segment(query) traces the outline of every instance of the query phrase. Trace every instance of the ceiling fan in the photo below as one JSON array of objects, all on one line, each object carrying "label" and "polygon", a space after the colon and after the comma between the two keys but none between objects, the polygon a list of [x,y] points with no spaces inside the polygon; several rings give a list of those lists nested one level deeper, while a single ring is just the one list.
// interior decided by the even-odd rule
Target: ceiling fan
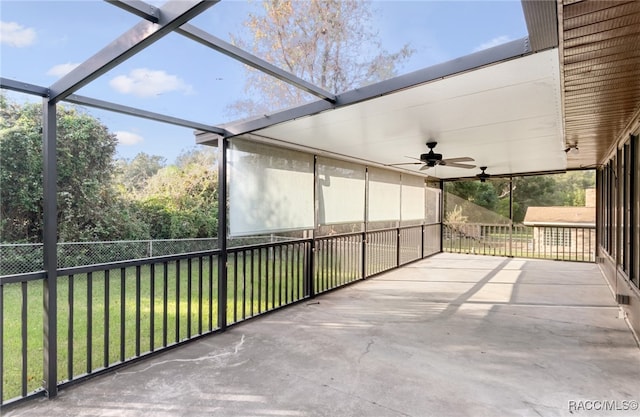
[{"label": "ceiling fan", "polygon": [[476,176],[483,184],[489,177],[490,179],[490,174],[489,174],[485,172],[487,168],[486,166],[482,166],[481,168],[480,166],[481,172],[481,173],[476,174]]},{"label": "ceiling fan", "polygon": [[470,169],[475,168],[475,165],[460,163],[463,162],[471,162],[475,159],[468,157],[448,158],[444,159],[442,154],[433,152],[437,142],[434,141],[426,142],[426,146],[429,148],[429,152],[421,154],[419,158],[420,162],[416,162],[393,164],[390,166],[417,164],[424,164],[419,170],[425,170],[437,166],[445,166],[459,168]]}]

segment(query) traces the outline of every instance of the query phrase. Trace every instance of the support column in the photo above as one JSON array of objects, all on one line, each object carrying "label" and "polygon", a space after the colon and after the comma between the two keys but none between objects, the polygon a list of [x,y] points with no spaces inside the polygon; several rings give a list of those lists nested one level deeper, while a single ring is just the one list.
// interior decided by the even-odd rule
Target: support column
[{"label": "support column", "polygon": [[218,241],[220,253],[218,259],[218,326],[221,330],[225,330],[227,326],[227,238],[228,234],[227,221],[227,173],[227,139],[221,137],[218,141],[219,156],[218,161]]},{"label": "support column", "polygon": [[509,256],[512,257],[513,255],[513,179],[511,176],[509,179],[509,190],[510,188],[509,195]]},{"label": "support column", "polygon": [[368,167],[365,167],[365,175],[364,210],[364,222],[362,236],[361,248],[362,252],[362,258],[361,269],[362,279],[367,279],[367,261],[366,254],[367,250],[368,228],[369,200],[368,202],[369,192],[369,180]]},{"label": "support column", "polygon": [[43,149],[43,240],[44,268],[46,275],[43,285],[43,309],[44,313],[43,324],[43,354],[44,388],[48,397],[52,398],[57,395],[57,258],[57,172],[56,147],[57,137],[56,104],[45,97],[43,101],[43,129],[42,133]]},{"label": "support column", "polygon": [[604,230],[603,223],[603,198],[602,200],[603,185],[602,176],[603,178],[604,169],[598,168],[596,171],[596,184],[595,182],[596,191],[595,196],[596,194],[596,218],[595,241],[595,246],[594,251],[595,257],[594,261],[598,264],[598,257],[601,256],[600,250],[601,242],[600,243],[601,235],[601,230]]},{"label": "support column", "polygon": [[440,239],[439,252],[443,252],[444,232],[444,224],[443,220],[445,215],[445,198],[444,181],[441,179],[439,182],[441,191],[439,204],[440,206],[439,214],[440,220],[439,218],[440,228]]},{"label": "support column", "polygon": [[313,169],[314,193],[314,227],[312,231],[311,241],[308,254],[309,258],[305,281],[306,287],[305,295],[312,299],[315,295],[315,279],[316,249],[316,238],[319,224],[318,223],[319,216],[318,215],[319,206],[318,195],[319,195],[318,188],[318,156],[314,155]]}]

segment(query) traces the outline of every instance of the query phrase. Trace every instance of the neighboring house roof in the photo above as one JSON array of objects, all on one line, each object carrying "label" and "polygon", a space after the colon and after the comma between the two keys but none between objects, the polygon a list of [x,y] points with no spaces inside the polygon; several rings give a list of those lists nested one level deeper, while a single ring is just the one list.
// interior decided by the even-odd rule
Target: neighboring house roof
[{"label": "neighboring house roof", "polygon": [[550,206],[552,207],[528,207],[523,223],[529,226],[586,226],[595,227],[595,217],[596,215],[594,207]]}]

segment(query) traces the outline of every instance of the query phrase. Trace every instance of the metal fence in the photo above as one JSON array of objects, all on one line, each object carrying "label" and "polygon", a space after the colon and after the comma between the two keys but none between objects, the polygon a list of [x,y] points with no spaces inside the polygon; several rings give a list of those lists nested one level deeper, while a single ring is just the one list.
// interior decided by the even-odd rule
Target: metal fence
[{"label": "metal fence", "polygon": [[[63,268],[123,261],[194,252],[213,250],[218,247],[218,238],[203,238],[201,239],[144,240],[126,241],[72,242],[62,242],[57,244],[58,260],[58,267]],[[43,244],[0,244],[0,276],[35,272],[43,269]]]},{"label": "metal fence", "polygon": [[[55,366],[61,388],[78,381],[166,349],[212,333],[239,322],[343,286],[421,258],[432,253],[440,238],[439,225],[425,225],[280,242],[263,243],[230,248],[224,254],[217,249],[164,256],[158,255],[160,246],[153,242],[153,258],[149,244],[141,259],[58,268],[56,282],[57,308],[51,311],[57,323],[57,354]],[[49,345],[44,335],[43,300],[45,272],[0,276],[0,365],[0,396],[2,406],[43,394],[44,366],[42,349]],[[227,270],[226,275],[220,272],[221,265]],[[183,246],[185,252],[194,246]]]},{"label": "metal fence", "polygon": [[522,225],[463,223],[444,224],[443,238],[443,251],[449,252],[547,259],[570,261],[595,262],[595,227],[528,226]]}]

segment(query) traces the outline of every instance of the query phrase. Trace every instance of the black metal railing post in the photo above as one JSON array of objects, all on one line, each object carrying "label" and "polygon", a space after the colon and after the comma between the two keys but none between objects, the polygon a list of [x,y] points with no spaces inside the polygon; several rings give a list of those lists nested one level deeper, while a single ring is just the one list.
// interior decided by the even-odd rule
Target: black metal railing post
[{"label": "black metal railing post", "polygon": [[401,264],[401,231],[400,227],[397,227],[396,230],[396,267],[400,266]]},{"label": "black metal railing post", "polygon": [[440,225],[440,239],[439,252],[444,252],[445,225],[443,220],[445,211],[445,200],[444,181],[440,179],[439,184],[440,190],[439,209],[438,213],[439,217],[438,221]]},{"label": "black metal railing post", "polygon": [[366,279],[367,277],[367,272],[366,268],[367,260],[367,235],[366,231],[361,233],[361,249],[362,253],[361,260],[361,275],[362,279]]},{"label": "black metal railing post", "polygon": [[315,236],[311,240],[309,245],[308,256],[309,260],[305,278],[306,288],[305,295],[312,299],[315,295],[315,282],[316,246],[316,241]]}]

